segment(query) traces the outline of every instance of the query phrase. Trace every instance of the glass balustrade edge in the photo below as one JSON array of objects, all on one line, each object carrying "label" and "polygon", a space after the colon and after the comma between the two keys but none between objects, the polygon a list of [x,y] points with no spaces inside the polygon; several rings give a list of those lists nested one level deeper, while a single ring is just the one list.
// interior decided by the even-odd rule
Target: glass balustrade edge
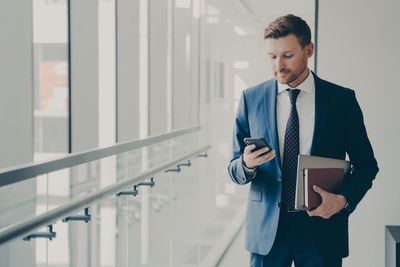
[{"label": "glass balustrade edge", "polygon": [[44,174],[67,168],[73,167],[81,164],[119,154],[163,141],[192,133],[200,130],[201,126],[195,126],[186,128],[174,131],[170,133],[153,136],[143,139],[142,139],[120,143],[104,148],[100,148],[69,154],[68,155],[45,161],[25,164],[0,170],[0,187],[20,182]]}]

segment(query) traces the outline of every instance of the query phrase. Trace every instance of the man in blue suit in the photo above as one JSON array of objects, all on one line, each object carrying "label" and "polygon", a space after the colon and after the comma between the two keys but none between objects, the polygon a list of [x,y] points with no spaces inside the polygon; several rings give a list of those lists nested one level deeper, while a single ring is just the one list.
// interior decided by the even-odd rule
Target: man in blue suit
[{"label": "man in blue suit", "polygon": [[[251,252],[250,265],[255,267],[268,266],[276,267],[290,266],[294,260],[295,266],[342,266],[342,258],[348,256],[348,217],[369,189],[378,171],[377,163],[363,122],[363,116],[353,90],[323,80],[310,71],[306,63],[313,54],[314,46],[311,40],[311,31],[306,22],[299,17],[290,14],[278,18],[266,27],[264,34],[268,56],[271,60],[274,78],[246,90],[242,94],[235,122],[233,141],[233,157],[228,168],[229,174],[234,182],[241,185],[251,183],[246,218],[246,249]],[[347,152],[352,165],[352,172],[345,177],[345,184],[339,194],[329,193],[318,187],[313,188],[322,196],[322,205],[311,211],[294,211],[294,195],[298,153],[344,160]],[[271,147],[251,152],[256,146],[244,144],[245,137],[263,137]]]}]

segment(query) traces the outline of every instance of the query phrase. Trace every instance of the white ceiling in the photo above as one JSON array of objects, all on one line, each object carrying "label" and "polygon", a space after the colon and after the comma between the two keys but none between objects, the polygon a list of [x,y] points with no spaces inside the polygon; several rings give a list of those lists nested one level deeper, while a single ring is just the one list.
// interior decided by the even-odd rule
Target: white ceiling
[{"label": "white ceiling", "polygon": [[315,6],[315,0],[232,0],[204,0],[205,9],[204,11],[206,22],[208,17],[212,17],[213,20],[218,19],[219,23],[213,25],[212,31],[220,32],[216,34],[232,32],[234,27],[239,27],[244,30],[247,34],[245,38],[253,37],[258,39],[262,39],[265,26],[277,17],[290,13],[297,15],[305,19],[312,29],[314,28]]},{"label": "white ceiling", "polygon": [[[313,19],[315,11],[315,0],[301,0],[303,1],[295,0],[205,0],[205,4],[216,8],[219,12],[218,16],[221,22],[228,23],[240,24],[239,26],[247,28],[251,33],[251,29],[255,28],[263,27],[275,18],[279,16],[291,13],[298,15],[306,19],[309,23],[314,24],[314,21],[309,21]],[[214,14],[210,14],[207,16],[215,16]]]},{"label": "white ceiling", "polygon": [[[249,63],[249,69],[236,70],[248,84],[253,84],[264,79],[270,75],[265,50],[265,44],[263,38],[264,29],[267,24],[279,16],[291,13],[299,16],[305,19],[313,30],[314,25],[315,9],[315,0],[203,0],[203,16],[205,23],[203,28],[204,34],[208,36],[209,44],[209,55],[217,61],[222,61],[228,64],[237,61],[243,61]],[[244,30],[247,34],[242,36],[235,33],[234,27],[239,27]],[[214,21],[217,17],[219,22],[211,24],[207,23],[207,19],[212,17]]]}]

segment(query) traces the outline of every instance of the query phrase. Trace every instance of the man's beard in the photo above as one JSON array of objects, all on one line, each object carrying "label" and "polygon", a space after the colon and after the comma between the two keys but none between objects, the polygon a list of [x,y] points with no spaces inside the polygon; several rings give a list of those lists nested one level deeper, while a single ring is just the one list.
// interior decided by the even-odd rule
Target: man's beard
[{"label": "man's beard", "polygon": [[279,81],[280,79],[280,83],[284,84],[288,84],[294,81],[298,78],[299,75],[294,75],[292,71],[290,71],[284,74],[286,75],[283,77],[279,77],[280,72],[276,75],[278,79]]},{"label": "man's beard", "polygon": [[308,65],[304,65],[304,67],[300,72],[296,73],[293,73],[291,70],[288,74],[288,77],[286,77],[287,80],[288,81],[283,84],[288,84],[292,83],[298,79],[303,73],[306,70],[307,66]]}]

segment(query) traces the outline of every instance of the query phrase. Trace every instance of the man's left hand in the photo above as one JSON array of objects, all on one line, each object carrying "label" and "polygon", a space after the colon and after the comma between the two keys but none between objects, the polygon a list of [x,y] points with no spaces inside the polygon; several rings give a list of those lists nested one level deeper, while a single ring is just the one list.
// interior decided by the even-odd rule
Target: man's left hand
[{"label": "man's left hand", "polygon": [[314,191],[318,193],[321,197],[322,199],[322,203],[315,209],[311,211],[307,211],[310,217],[311,216],[319,216],[325,219],[328,219],[333,215],[340,211],[345,206],[346,202],[346,198],[342,195],[335,195],[337,194],[330,193],[315,185],[313,187]]}]

